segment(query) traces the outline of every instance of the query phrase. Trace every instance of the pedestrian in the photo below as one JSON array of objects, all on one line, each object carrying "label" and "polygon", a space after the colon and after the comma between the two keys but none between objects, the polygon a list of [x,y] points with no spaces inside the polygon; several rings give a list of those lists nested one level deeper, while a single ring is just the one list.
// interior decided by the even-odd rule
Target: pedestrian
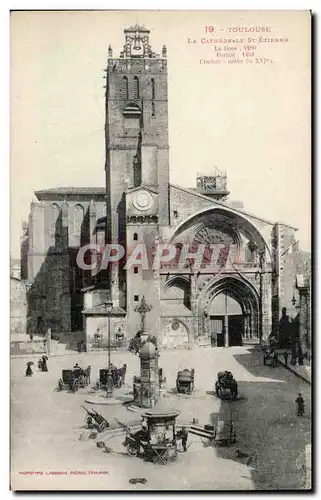
[{"label": "pedestrian", "polygon": [[275,352],[274,350],[273,355],[272,361],[273,367],[277,367],[278,365],[278,355],[276,351]]},{"label": "pedestrian", "polygon": [[80,377],[82,370],[78,363],[76,363],[73,368],[73,373],[75,378],[76,378]]},{"label": "pedestrian", "polygon": [[304,404],[304,400],[301,393],[299,393],[297,399],[295,401],[297,405],[297,416],[303,416],[305,412]]},{"label": "pedestrian", "polygon": [[288,355],[287,351],[283,351],[285,352],[283,353],[285,365],[288,365]]},{"label": "pedestrian", "polygon": [[31,367],[32,364],[33,366],[33,362],[29,362],[27,363],[26,376],[32,376],[33,374]]},{"label": "pedestrian", "polygon": [[183,451],[186,452],[187,450],[188,431],[185,426],[184,426],[181,431],[181,435]]},{"label": "pedestrian", "polygon": [[141,428],[145,433],[146,435],[148,432],[148,426],[145,418],[143,416],[141,423]]},{"label": "pedestrian", "polygon": [[48,372],[47,361],[48,357],[47,359],[47,356],[42,356],[42,372]]},{"label": "pedestrian", "polygon": [[30,333],[30,342],[34,341],[33,340],[33,333]]}]

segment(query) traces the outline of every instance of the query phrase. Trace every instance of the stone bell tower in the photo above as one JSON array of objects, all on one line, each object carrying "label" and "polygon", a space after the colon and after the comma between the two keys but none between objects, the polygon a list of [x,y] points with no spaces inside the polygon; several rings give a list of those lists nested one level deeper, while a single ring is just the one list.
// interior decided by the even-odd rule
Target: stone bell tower
[{"label": "stone bell tower", "polygon": [[[109,46],[108,57],[106,95],[106,165],[107,213],[106,243],[116,243],[126,247],[127,236],[126,231],[128,222],[134,226],[139,219],[139,224],[147,224],[144,233],[148,233],[148,224],[158,227],[169,225],[169,179],[168,134],[167,71],[166,46],[162,50],[162,55],[158,55],[152,51],[149,38],[150,30],[137,25],[124,30],[125,44],[118,58],[113,57],[113,50]],[[156,211],[148,218],[142,219],[128,218],[126,210],[126,194],[140,187],[148,188],[157,198]],[[110,276],[113,305],[123,307],[127,304],[125,290],[126,274],[121,263],[112,265]],[[138,209],[143,211],[141,215],[145,215],[146,207],[137,204]],[[140,194],[140,200],[144,197]],[[137,231],[133,227],[133,233]]]}]

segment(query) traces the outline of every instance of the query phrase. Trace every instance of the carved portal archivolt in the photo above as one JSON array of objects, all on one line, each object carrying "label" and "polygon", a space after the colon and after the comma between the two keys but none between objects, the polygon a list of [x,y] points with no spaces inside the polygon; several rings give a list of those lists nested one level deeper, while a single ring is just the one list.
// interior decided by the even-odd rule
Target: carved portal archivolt
[{"label": "carved portal archivolt", "polygon": [[211,318],[209,312],[210,307],[212,302],[218,295],[223,294],[232,298],[238,303],[241,309],[243,318],[242,329],[241,335],[243,340],[254,339],[258,339],[260,335],[260,304],[259,295],[254,287],[245,279],[231,275],[224,275],[212,278],[199,296],[197,302],[198,332],[198,336],[211,335]]},{"label": "carved portal archivolt", "polygon": [[[225,332],[233,328],[240,331],[241,343],[248,339],[255,341],[267,337],[270,332],[270,317],[271,303],[269,289],[271,266],[270,251],[258,229],[240,215],[223,208],[216,208],[197,215],[179,226],[170,241],[179,249],[175,261],[164,266],[168,269],[167,284],[175,289],[177,280],[185,280],[187,293],[180,300],[188,309],[193,318],[194,336],[210,336],[213,331],[213,324],[223,320]],[[186,247],[195,253],[201,244],[205,249],[202,261],[195,264],[196,260],[189,257],[185,262]],[[233,310],[224,309],[224,300],[229,303]],[[237,250],[237,264],[230,249]],[[221,247],[219,252],[215,245]],[[185,253],[182,254],[183,245]]]}]

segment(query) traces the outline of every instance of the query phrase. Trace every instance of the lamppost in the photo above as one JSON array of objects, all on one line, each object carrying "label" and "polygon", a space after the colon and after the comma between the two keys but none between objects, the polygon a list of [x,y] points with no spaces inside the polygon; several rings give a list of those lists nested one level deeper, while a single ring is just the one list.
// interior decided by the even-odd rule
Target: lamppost
[{"label": "lamppost", "polygon": [[111,366],[111,338],[110,317],[113,307],[113,303],[109,300],[105,302],[105,308],[107,313],[108,323],[108,360],[107,381],[107,385],[106,383],[107,391],[106,396],[107,398],[111,398],[113,394],[113,382]]},{"label": "lamppost", "polygon": [[143,296],[139,305],[134,310],[134,311],[139,313],[141,317],[141,332],[143,336],[146,336],[147,331],[146,330],[146,313],[151,311],[152,310],[152,306],[148,305],[144,296]]}]

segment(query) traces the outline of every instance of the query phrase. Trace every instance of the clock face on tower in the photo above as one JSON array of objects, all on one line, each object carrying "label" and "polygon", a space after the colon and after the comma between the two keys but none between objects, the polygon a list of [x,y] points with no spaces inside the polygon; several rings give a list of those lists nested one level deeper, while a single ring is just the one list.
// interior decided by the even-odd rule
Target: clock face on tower
[{"label": "clock face on tower", "polygon": [[140,191],[135,197],[133,201],[133,204],[136,209],[140,211],[145,211],[150,209],[152,204],[152,199],[150,194],[146,191]]}]

